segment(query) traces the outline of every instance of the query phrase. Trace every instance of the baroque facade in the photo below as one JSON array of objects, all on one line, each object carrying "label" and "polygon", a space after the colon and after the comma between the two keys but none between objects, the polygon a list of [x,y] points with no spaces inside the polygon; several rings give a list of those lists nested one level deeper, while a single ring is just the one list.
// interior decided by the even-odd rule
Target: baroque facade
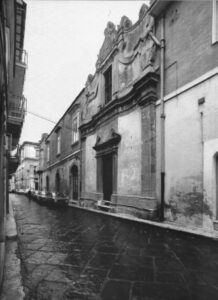
[{"label": "baroque facade", "polygon": [[[77,205],[146,219],[159,220],[185,228],[197,228],[213,234],[217,229],[218,209],[218,141],[217,101],[218,71],[217,67],[218,57],[218,1],[166,1],[154,0],[148,8],[145,4],[140,9],[138,21],[134,24],[124,15],[121,20],[117,27],[109,21],[104,32],[105,37],[97,59],[95,74],[89,75],[83,90],[48,136],[43,139],[40,146],[43,162],[40,171],[41,189],[65,193]],[[79,143],[72,143],[72,137],[75,132]],[[73,121],[78,113],[79,122]]]},{"label": "baroque facade", "polygon": [[25,115],[25,99],[23,96],[23,89],[25,73],[27,64],[26,57],[26,53],[23,47],[25,27],[26,3],[21,0],[2,0],[0,3],[0,65],[0,286],[2,278],[4,262],[5,236],[5,226],[6,214],[8,211],[8,176],[15,171],[19,163],[18,157],[11,157],[10,151],[17,147]]},{"label": "baroque facade", "polygon": [[80,128],[82,148],[82,191],[81,198],[85,206],[97,207],[113,212],[133,215],[144,218],[157,218],[156,177],[156,120],[155,103],[158,98],[157,89],[159,78],[159,59],[157,52],[159,42],[154,34],[154,19],[148,12],[148,7],[144,4],[140,10],[139,19],[135,25],[125,16],[121,18],[120,24],[117,29],[114,24],[109,21],[104,32],[105,39],[99,53],[96,65],[96,73],[88,78],[85,91],[87,100],[83,109],[83,123]]}]

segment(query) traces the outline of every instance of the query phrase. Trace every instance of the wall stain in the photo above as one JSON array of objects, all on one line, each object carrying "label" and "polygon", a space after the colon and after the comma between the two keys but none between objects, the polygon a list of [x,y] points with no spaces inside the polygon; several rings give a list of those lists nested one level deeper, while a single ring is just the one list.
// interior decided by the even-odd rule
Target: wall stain
[{"label": "wall stain", "polygon": [[193,192],[183,193],[179,191],[175,191],[173,195],[172,194],[167,207],[171,210],[173,221],[177,220],[179,215],[182,215],[187,218],[199,218],[199,216],[208,215],[211,219],[213,214],[213,213],[209,205],[204,200],[203,194],[202,192],[198,192],[196,191],[196,187],[193,187]]}]

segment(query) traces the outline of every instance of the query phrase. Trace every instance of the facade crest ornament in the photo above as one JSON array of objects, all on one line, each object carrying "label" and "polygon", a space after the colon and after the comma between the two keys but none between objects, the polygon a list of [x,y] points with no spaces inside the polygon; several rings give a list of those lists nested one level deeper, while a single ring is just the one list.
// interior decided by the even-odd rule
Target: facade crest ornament
[{"label": "facade crest ornament", "polygon": [[122,16],[120,23],[120,28],[124,28],[122,29],[127,30],[132,27],[132,21],[126,16]]},{"label": "facade crest ornament", "polygon": [[94,75],[90,74],[89,74],[87,78],[86,84],[85,85],[86,87],[90,85],[92,82],[94,78]]},{"label": "facade crest ornament", "polygon": [[141,7],[139,13],[139,20],[141,20],[144,16],[148,10],[148,6],[144,3]]},{"label": "facade crest ornament", "polygon": [[109,54],[113,48],[116,42],[117,38],[117,31],[114,24],[115,23],[109,22],[108,21],[106,29],[104,31],[105,38],[102,46],[100,50],[96,64],[96,67],[98,70],[101,64]]},{"label": "facade crest ornament", "polygon": [[146,21],[143,30],[143,37],[142,35],[143,44],[141,52],[140,63],[142,71],[143,70],[148,66],[153,64],[155,60],[157,48],[157,45],[159,45],[159,43],[157,39],[154,35],[153,33],[154,23],[154,19],[152,16],[148,15],[146,17]]}]

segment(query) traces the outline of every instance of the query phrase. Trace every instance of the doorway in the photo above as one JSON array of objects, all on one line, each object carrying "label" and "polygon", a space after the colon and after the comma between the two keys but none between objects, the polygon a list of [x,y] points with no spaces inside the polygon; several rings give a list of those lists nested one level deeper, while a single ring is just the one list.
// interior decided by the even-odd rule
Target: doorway
[{"label": "doorway", "polygon": [[104,200],[110,201],[111,200],[111,196],[113,192],[113,155],[111,154],[107,154],[109,155],[105,155],[102,157],[103,167],[102,169],[103,173],[103,190]]},{"label": "doorway", "polygon": [[50,188],[49,185],[49,178],[50,177],[46,176],[46,191],[48,192]]},{"label": "doorway", "polygon": [[71,169],[71,196],[73,200],[78,200],[78,167],[74,165]]},{"label": "doorway", "polygon": [[56,192],[59,193],[60,191],[60,176],[58,171],[56,174],[55,180]]}]

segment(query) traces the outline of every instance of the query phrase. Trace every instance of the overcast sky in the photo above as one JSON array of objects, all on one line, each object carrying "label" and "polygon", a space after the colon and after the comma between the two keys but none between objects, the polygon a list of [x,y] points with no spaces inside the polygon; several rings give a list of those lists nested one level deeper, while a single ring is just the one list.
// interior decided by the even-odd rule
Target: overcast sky
[{"label": "overcast sky", "polygon": [[108,21],[111,21],[118,25],[122,16],[126,15],[135,23],[138,19],[139,10],[144,1],[86,1],[24,0],[27,4],[27,11],[25,35],[25,48],[28,53],[28,66],[24,89],[24,95],[27,99],[27,112],[22,132],[20,143],[24,141],[31,141],[36,142],[40,140],[41,134],[45,132],[49,133],[55,124],[42,119],[35,116],[31,113],[37,114],[46,118],[54,122],[58,121],[84,86],[89,73],[94,74],[97,55],[104,40],[104,30]]}]

